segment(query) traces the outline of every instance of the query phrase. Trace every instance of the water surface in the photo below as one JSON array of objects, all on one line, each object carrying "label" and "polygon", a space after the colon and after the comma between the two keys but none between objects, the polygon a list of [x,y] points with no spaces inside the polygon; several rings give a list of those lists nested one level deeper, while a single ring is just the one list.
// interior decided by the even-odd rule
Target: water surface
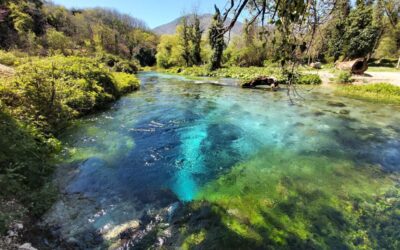
[{"label": "water surface", "polygon": [[[294,224],[281,232],[289,232],[304,240],[311,237],[311,229],[306,227],[313,221],[300,219],[320,210],[323,204],[340,207],[341,201],[350,200],[356,197],[372,197],[379,190],[386,191],[395,186],[397,173],[400,168],[400,107],[375,104],[335,96],[330,88],[325,87],[317,88],[305,87],[298,89],[302,97],[291,103],[285,91],[246,90],[235,87],[209,84],[209,80],[192,80],[181,77],[152,73],[141,73],[140,77],[142,82],[141,90],[119,100],[109,110],[80,120],[63,134],[62,139],[66,146],[61,156],[63,160],[56,178],[64,194],[45,219],[48,224],[61,226],[57,229],[69,241],[85,242],[86,246],[104,245],[112,236],[106,236],[116,226],[139,219],[149,210],[165,207],[177,202],[205,200],[219,204],[242,221],[245,216],[249,222],[245,228],[234,226],[229,229],[244,237],[261,243],[265,237],[259,228],[271,235],[278,233],[261,214],[260,206],[272,208],[294,197],[305,197],[300,188],[306,193],[320,191],[318,198],[301,202],[315,202],[314,211],[310,208],[308,213],[296,213],[290,218],[290,211],[282,208],[271,214]],[[288,243],[286,235],[281,233],[274,240]],[[224,221],[231,226],[235,221]],[[296,208],[296,204],[285,204]],[[328,241],[321,243],[330,246]],[[234,85],[230,80],[227,85]]]}]

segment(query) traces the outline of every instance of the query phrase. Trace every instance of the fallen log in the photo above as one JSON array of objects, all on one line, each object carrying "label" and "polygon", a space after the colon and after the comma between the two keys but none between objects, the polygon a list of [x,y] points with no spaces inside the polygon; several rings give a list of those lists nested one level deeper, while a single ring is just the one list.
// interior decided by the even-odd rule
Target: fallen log
[{"label": "fallen log", "polygon": [[336,68],[342,70],[351,72],[353,74],[363,74],[368,68],[368,64],[366,59],[364,58],[360,58],[350,61],[340,62],[336,63]]},{"label": "fallen log", "polygon": [[258,77],[253,79],[249,81],[242,84],[242,88],[254,88],[257,86],[263,85],[270,86],[274,89],[278,87],[279,85],[279,84],[275,78],[264,76],[260,76]]}]

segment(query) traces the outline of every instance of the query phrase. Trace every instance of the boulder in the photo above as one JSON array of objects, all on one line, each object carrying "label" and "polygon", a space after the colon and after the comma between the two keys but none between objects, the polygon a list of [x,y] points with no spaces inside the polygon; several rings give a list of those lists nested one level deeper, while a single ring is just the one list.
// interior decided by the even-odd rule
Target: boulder
[{"label": "boulder", "polygon": [[322,66],[320,62],[313,62],[315,63],[311,63],[309,66],[315,69],[321,69]]}]

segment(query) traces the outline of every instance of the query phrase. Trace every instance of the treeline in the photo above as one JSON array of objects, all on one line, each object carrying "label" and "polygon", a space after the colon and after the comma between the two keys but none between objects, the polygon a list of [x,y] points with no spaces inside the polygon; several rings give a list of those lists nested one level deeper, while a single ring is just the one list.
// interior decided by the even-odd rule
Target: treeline
[{"label": "treeline", "polygon": [[[222,36],[218,32],[224,28],[221,14],[217,8],[209,32],[203,32],[202,41],[197,43],[201,45],[201,63],[209,65],[210,69],[218,68],[222,64],[226,66],[238,66],[243,67],[262,66],[281,63],[285,44],[295,46],[292,52],[302,65],[317,61],[325,63],[333,63],[337,61],[349,60],[362,57],[369,59],[390,59],[394,62],[400,56],[400,2],[396,0],[357,0],[353,7],[350,0],[336,0],[329,6],[322,7],[314,6],[315,12],[315,19],[312,24],[308,22],[303,29],[309,32],[302,31],[301,27],[289,26],[293,41],[285,42],[281,40],[288,39],[277,26],[282,24],[275,20],[276,24],[261,24],[260,22],[246,21],[241,35],[230,38]],[[175,35],[161,36],[158,48],[158,66],[164,68],[191,66],[186,59],[189,51],[193,51],[195,47],[189,42],[184,32],[187,22],[184,18]],[[247,10],[255,11],[250,3]],[[195,23],[196,15],[194,15],[191,22]]]},{"label": "treeline", "polygon": [[127,15],[121,14],[116,11],[98,8],[94,9],[70,10],[54,4],[37,0],[2,0],[0,4],[0,48],[7,50],[21,50],[31,55],[47,56],[57,54],[87,56],[102,53],[109,53],[130,60],[136,60],[143,66],[149,66],[154,65],[156,61],[155,56],[158,37],[150,31],[142,21]]}]

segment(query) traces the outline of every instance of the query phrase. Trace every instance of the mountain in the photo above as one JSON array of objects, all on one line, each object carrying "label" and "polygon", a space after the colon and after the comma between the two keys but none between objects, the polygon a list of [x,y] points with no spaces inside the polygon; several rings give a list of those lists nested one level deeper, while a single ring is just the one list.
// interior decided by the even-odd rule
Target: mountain
[{"label": "mountain", "polygon": [[[178,25],[180,25],[182,20],[185,16],[183,16],[176,19],[171,22],[157,27],[153,29],[154,32],[159,35],[172,34],[174,34]],[[213,15],[211,14],[204,14],[199,16],[202,29],[206,32],[208,29],[210,27]],[[231,35],[238,35],[242,32],[243,28],[243,23],[237,21],[234,27],[231,32]],[[225,24],[229,24],[232,20],[228,18]],[[185,17],[190,18],[190,15]]]}]

